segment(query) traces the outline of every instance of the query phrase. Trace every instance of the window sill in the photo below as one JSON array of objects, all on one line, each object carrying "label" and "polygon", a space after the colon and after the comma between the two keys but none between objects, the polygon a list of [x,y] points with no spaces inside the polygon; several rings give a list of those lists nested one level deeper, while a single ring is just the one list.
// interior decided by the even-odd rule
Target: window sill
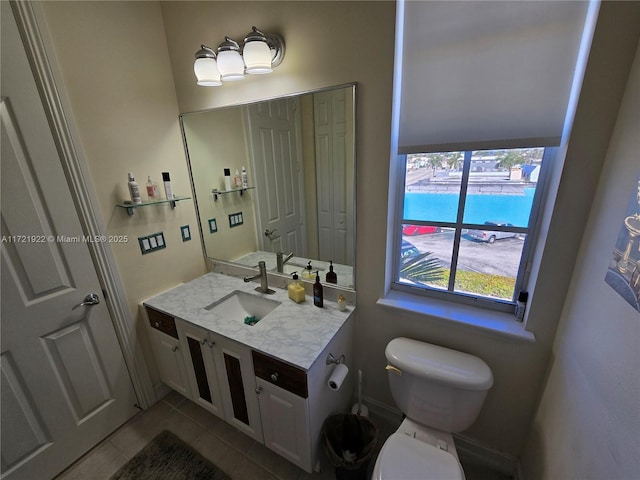
[{"label": "window sill", "polygon": [[406,293],[392,290],[385,297],[378,299],[377,304],[390,308],[425,315],[438,321],[455,324],[479,330],[486,333],[508,339],[530,343],[535,343],[535,336],[533,332],[525,330],[523,323],[515,321],[512,314],[484,309],[431,298],[427,298]]}]

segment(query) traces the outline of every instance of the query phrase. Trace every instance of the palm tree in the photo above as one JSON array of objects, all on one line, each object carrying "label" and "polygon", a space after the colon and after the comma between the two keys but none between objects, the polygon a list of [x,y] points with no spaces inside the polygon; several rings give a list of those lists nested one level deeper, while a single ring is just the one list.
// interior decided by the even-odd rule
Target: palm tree
[{"label": "palm tree", "polygon": [[496,165],[497,168],[500,168],[505,170],[510,171],[513,166],[517,165],[524,164],[526,159],[524,152],[518,151],[509,151],[504,157],[500,158]]},{"label": "palm tree", "polygon": [[423,285],[430,282],[436,282],[444,278],[444,270],[441,266],[438,258],[428,258],[434,253],[430,252],[426,252],[419,255],[406,257],[401,260],[400,273],[400,277],[415,283]]},{"label": "palm tree", "polygon": [[428,161],[429,165],[433,168],[433,177],[434,175],[435,177],[437,168],[440,167],[444,159],[443,155],[441,154],[432,154],[428,156]]}]

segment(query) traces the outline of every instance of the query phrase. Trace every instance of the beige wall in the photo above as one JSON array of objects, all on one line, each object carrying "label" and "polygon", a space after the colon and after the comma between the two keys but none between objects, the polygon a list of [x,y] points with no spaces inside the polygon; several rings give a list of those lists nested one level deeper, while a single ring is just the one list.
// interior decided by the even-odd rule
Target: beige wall
[{"label": "beige wall", "polygon": [[640,149],[640,51],[638,49],[624,99],[607,153],[607,157],[584,236],[553,349],[553,362],[549,378],[523,454],[524,478],[618,479],[637,478],[640,468],[640,409],[640,378],[637,373],[640,362],[640,315],[604,282],[604,278],[630,197],[635,195],[640,167],[638,156]]},{"label": "beige wall", "polygon": [[[191,196],[187,170],[178,121],[178,111],[159,4],[152,2],[42,2],[43,9],[67,95],[72,109],[71,114],[79,135],[81,150],[87,162],[107,232],[112,235],[127,235],[130,241],[111,245],[124,286],[132,315],[137,316],[137,304],[143,299],[202,274],[205,269],[196,223],[195,211],[191,200],[183,201],[173,210],[167,205],[138,208],[131,217],[115,204],[128,198],[127,173],[133,173],[142,189],[149,174],[158,183],[163,196],[161,171],[170,171],[175,194]],[[137,237],[163,231],[167,248],[142,256]],[[181,225],[190,225],[193,241],[183,243],[180,232]]]},{"label": "beige wall", "polygon": [[[389,339],[403,335],[474,353],[488,362],[496,379],[480,418],[466,434],[483,444],[516,456],[520,453],[544,382],[549,354],[582,233],[603,160],[600,149],[611,127],[609,103],[616,102],[627,74],[616,70],[602,77],[608,88],[590,92],[591,108],[581,113],[582,124],[572,139],[551,226],[545,231],[547,242],[539,270],[538,288],[530,306],[529,326],[536,334],[536,344],[521,343],[420,315],[392,312],[376,304],[385,288],[386,225],[388,197],[395,4],[391,2],[177,2],[116,4],[50,4],[46,6],[82,139],[110,233],[146,232],[156,227],[173,232],[181,222],[171,223],[175,215],[186,215],[190,224],[196,222],[193,207],[181,205],[174,214],[162,211],[126,218],[112,206],[126,192],[124,179],[129,168],[140,177],[166,168],[174,173],[177,192],[188,192],[187,174],[177,124],[177,110],[183,113],[357,81],[357,235],[356,258],[358,305],[356,312],[356,362],[364,371],[364,395],[393,406],[384,371],[384,349]],[[193,75],[193,54],[203,42],[215,48],[225,34],[239,40],[254,24],[264,30],[281,32],[287,43],[286,61],[271,75],[217,88],[196,87]],[[149,264],[162,285],[171,286],[202,271],[197,241],[144,257],[132,252],[134,246],[114,246],[125,283],[140,298],[143,294],[140,280]],[[162,11],[166,40],[158,23],[158,8]],[[168,47],[172,71],[166,66],[165,43]],[[607,54],[615,60],[618,51],[609,47]],[[164,261],[173,268],[157,267]]]}]

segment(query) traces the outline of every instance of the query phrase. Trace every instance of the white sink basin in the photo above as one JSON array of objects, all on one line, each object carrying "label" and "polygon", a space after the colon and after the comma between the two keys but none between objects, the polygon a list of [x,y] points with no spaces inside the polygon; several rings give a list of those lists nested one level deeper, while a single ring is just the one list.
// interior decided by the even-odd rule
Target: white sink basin
[{"label": "white sink basin", "polygon": [[221,299],[205,307],[206,310],[214,312],[228,319],[236,319],[240,321],[244,321],[249,317],[256,317],[248,324],[252,325],[256,323],[275,309],[281,302],[261,297],[257,295],[249,293],[243,291],[235,290]]}]

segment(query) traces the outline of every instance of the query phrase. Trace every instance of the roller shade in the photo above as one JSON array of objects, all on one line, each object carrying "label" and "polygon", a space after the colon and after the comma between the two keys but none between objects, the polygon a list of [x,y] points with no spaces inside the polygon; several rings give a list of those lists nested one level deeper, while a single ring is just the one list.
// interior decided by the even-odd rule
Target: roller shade
[{"label": "roller shade", "polygon": [[559,145],[589,1],[407,1],[404,5],[404,17],[401,96],[398,153],[413,153],[492,148],[502,148]]}]

